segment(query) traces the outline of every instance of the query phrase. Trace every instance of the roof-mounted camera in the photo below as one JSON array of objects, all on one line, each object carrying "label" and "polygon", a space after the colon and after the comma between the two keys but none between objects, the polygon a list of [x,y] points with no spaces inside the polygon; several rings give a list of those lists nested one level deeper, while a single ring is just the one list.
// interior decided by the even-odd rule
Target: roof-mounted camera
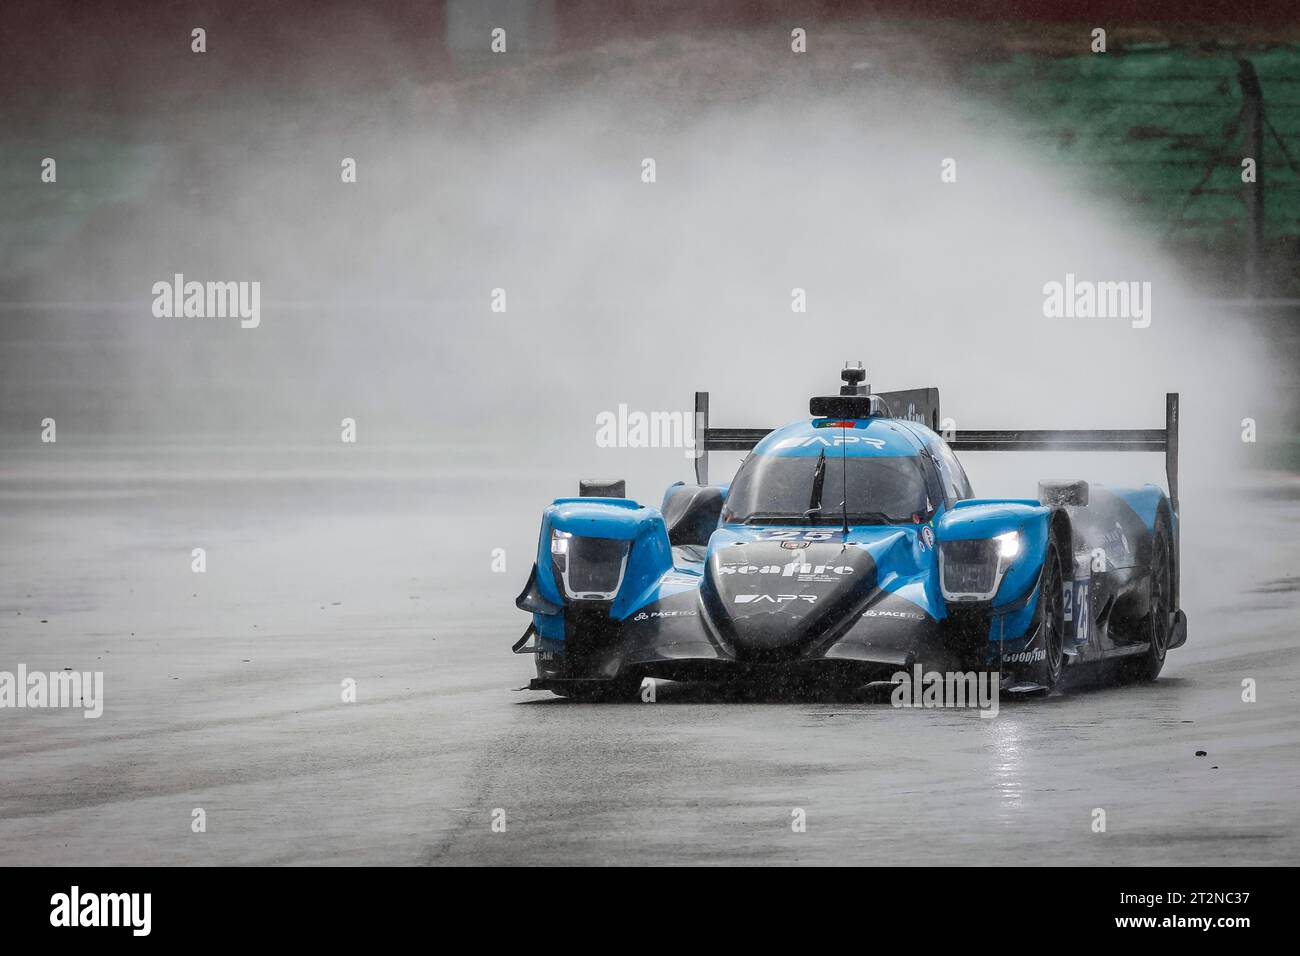
[{"label": "roof-mounted camera", "polygon": [[849,419],[865,419],[881,413],[881,404],[878,398],[870,394],[870,386],[865,384],[866,372],[860,361],[856,367],[846,365],[840,374],[845,384],[840,388],[838,395],[813,397],[810,401],[810,411],[813,416]]},{"label": "roof-mounted camera", "polygon": [[845,383],[840,389],[840,395],[869,395],[871,386],[865,384],[866,372],[860,360],[857,367],[852,367],[847,364],[840,374],[841,378]]}]

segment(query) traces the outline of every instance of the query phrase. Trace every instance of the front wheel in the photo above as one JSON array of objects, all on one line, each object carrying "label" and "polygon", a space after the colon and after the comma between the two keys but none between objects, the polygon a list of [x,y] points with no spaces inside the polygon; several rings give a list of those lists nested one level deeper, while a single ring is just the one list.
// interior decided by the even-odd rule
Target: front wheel
[{"label": "front wheel", "polygon": [[1038,630],[1037,649],[1044,651],[1042,658],[1035,661],[1028,678],[1050,692],[1060,681],[1064,667],[1064,637],[1065,631],[1063,574],[1059,549],[1055,540],[1049,542],[1044,562],[1036,615]]}]

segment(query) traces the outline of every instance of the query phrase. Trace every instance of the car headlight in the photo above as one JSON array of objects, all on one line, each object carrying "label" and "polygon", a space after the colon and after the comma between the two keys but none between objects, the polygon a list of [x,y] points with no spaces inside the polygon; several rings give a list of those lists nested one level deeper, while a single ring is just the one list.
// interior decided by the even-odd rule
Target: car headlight
[{"label": "car headlight", "polygon": [[951,602],[991,600],[996,594],[1005,573],[1022,549],[1022,537],[1018,531],[1010,531],[991,538],[941,542],[939,550],[940,584],[944,599]]},{"label": "car headlight", "polygon": [[626,568],[631,542],[626,540],[578,536],[554,528],[551,537],[551,558],[553,572],[567,598],[577,600],[612,601],[618,594]]},{"label": "car headlight", "polygon": [[999,543],[999,557],[1008,560],[1015,558],[1019,554],[1021,547],[1021,535],[1017,530],[995,536],[993,540]]}]

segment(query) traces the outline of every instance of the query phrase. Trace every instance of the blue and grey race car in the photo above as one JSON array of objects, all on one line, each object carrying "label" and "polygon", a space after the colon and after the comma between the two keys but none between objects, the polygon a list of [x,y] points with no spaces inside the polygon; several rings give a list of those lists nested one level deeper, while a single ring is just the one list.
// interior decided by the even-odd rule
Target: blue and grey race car
[{"label": "blue and grey race car", "polygon": [[[623,481],[581,481],[579,497],[556,499],[543,513],[536,562],[516,605],[533,619],[513,650],[536,655],[537,676],[529,686],[569,697],[615,698],[634,694],[645,678],[863,685],[921,665],[949,671],[996,670],[1002,690],[1052,691],[1068,669],[1111,660],[1141,679],[1156,679],[1168,651],[1186,640],[1186,619],[1179,607],[1179,521],[1177,491],[1178,395],[1167,395],[1165,428],[1094,431],[959,431],[941,438],[937,388],[872,394],[860,367],[843,369],[839,394],[811,398],[810,417],[773,430],[708,427],[708,393],[696,393],[696,483],[671,485],[658,510],[625,498]],[[1038,499],[976,499],[954,450],[1153,450],[1165,453],[1168,487],[1106,488],[1080,480],[1040,481]],[[708,451],[749,451],[729,486],[707,483]]]}]

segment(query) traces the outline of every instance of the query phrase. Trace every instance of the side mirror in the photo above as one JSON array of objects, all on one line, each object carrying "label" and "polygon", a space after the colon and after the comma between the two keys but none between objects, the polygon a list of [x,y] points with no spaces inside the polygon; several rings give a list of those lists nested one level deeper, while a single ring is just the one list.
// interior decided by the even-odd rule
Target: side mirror
[{"label": "side mirror", "polygon": [[1052,505],[1082,507],[1087,505],[1089,500],[1089,484],[1083,480],[1040,480],[1038,487],[1038,500],[1045,505]]}]

